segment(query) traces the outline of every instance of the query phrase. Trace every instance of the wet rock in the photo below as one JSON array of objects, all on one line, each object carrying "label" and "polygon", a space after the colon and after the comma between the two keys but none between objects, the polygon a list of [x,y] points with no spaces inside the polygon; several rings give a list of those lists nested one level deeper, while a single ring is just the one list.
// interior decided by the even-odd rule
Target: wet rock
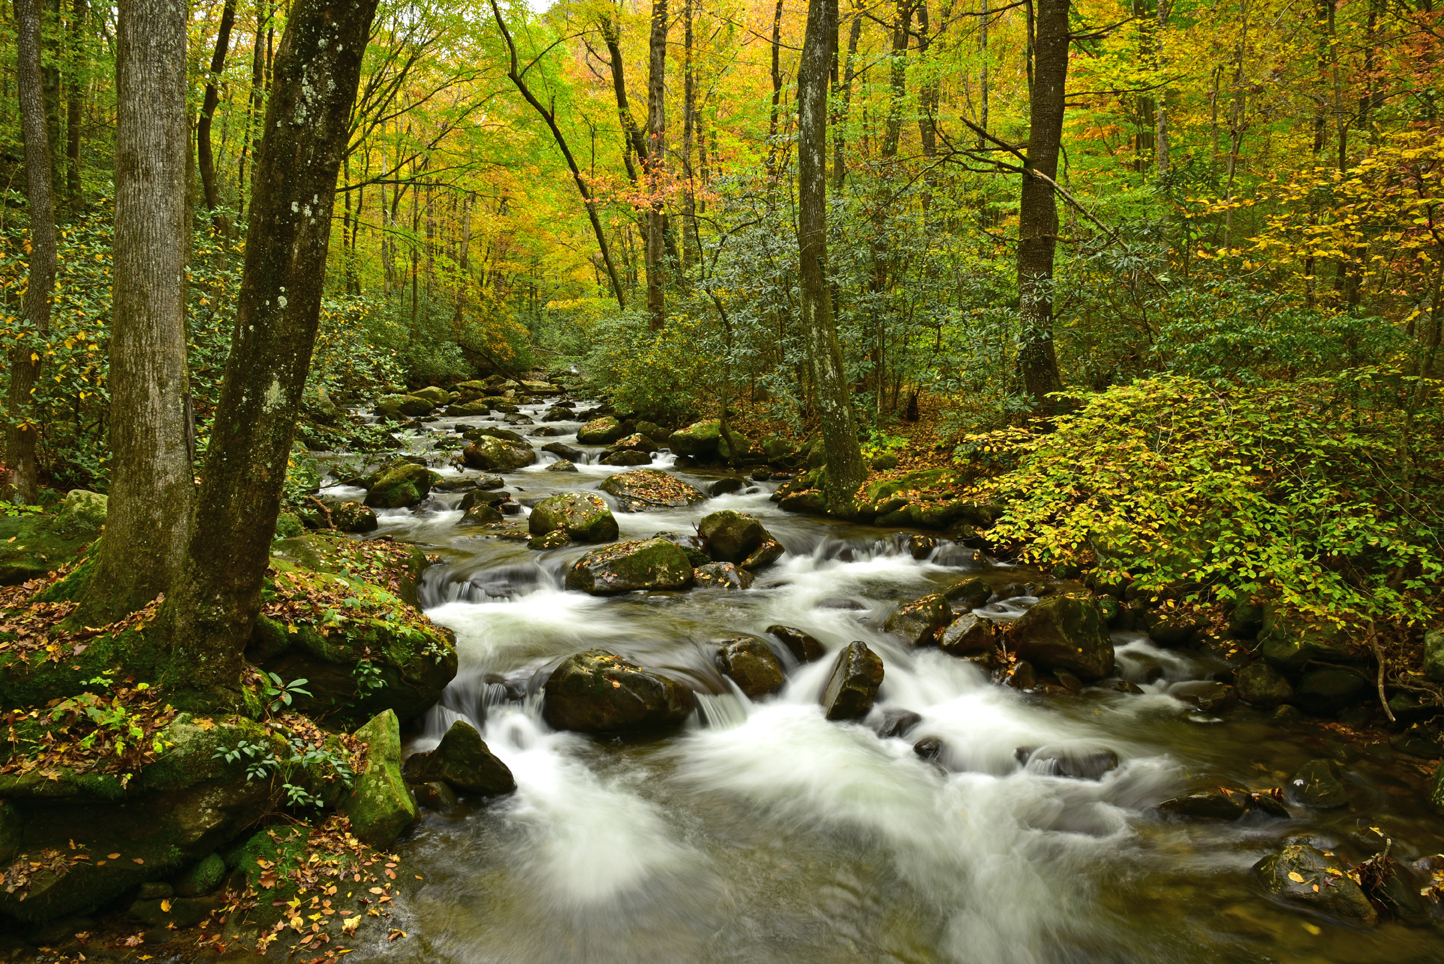
[{"label": "wet rock", "polygon": [[945,590],[943,594],[956,612],[965,613],[985,605],[992,596],[992,588],[981,578],[974,578],[957,583]]},{"label": "wet rock", "polygon": [[483,436],[463,450],[462,456],[466,466],[494,472],[509,472],[533,464],[536,460],[536,453],[529,445],[515,443],[492,436]]},{"label": "wet rock", "polygon": [[373,531],[378,527],[378,520],[374,511],[370,508],[354,501],[349,501],[330,506],[330,511],[332,524],[339,531],[349,533],[363,533]]},{"label": "wet rock", "polygon": [[385,710],[355,732],[355,736],[367,745],[365,753],[366,769],[357,779],[351,793],[342,800],[338,809],[349,818],[356,837],[369,846],[383,850],[388,849],[406,827],[416,820],[417,814],[415,802],[403,779],[401,771],[399,720],[393,711]]},{"label": "wet rock", "polygon": [[772,478],[772,474],[767,468],[755,468],[750,475],[753,481],[763,482],[768,481]]},{"label": "wet rock", "polygon": [[599,489],[616,497],[619,510],[626,512],[638,512],[658,509],[686,507],[705,500],[707,496],[688,483],[662,470],[645,468],[610,476],[601,483]]},{"label": "wet rock", "polygon": [[853,641],[839,653],[829,680],[824,689],[821,700],[827,719],[835,721],[863,718],[870,711],[884,676],[883,661],[861,641]]},{"label": "wet rock", "polygon": [[1440,814],[1444,814],[1444,764],[1436,768],[1426,787],[1426,798],[1431,809]]},{"label": "wet rock", "polygon": [[934,762],[938,761],[945,749],[945,745],[941,739],[936,737],[926,737],[916,742],[913,747],[914,754],[925,761]]},{"label": "wet rock", "polygon": [[622,467],[646,465],[652,461],[651,456],[643,452],[628,450],[609,452],[600,459],[600,464],[610,466]]},{"label": "wet rock", "polygon": [[493,427],[484,427],[482,428],[470,429],[463,433],[464,437],[471,441],[477,441],[484,438],[494,438],[520,445],[526,444],[525,437],[514,431]]},{"label": "wet rock", "polygon": [[1102,612],[1096,601],[1090,597],[1052,596],[1041,601],[1026,612],[1012,626],[1008,634],[1008,645],[1018,657],[1046,670],[1065,670],[1089,682],[1112,675],[1114,667],[1114,646],[1108,635]]},{"label": "wet rock", "polygon": [[528,540],[527,544],[529,549],[541,551],[564,547],[569,544],[571,540],[565,529],[556,529]]},{"label": "wet rock", "polygon": [[816,638],[805,632],[781,625],[768,626],[766,632],[781,641],[799,662],[811,662],[822,658],[826,652],[824,647]]},{"label": "wet rock", "polygon": [[717,664],[722,673],[732,679],[749,698],[754,699],[774,692],[782,687],[786,681],[780,662],[765,641],[755,636],[742,636],[723,641],[717,653]]},{"label": "wet rock", "polygon": [[1035,749],[1019,748],[1014,755],[1032,772],[1072,779],[1098,781],[1106,774],[1118,768],[1119,756],[1112,750],[1096,748],[1057,746],[1050,745]]},{"label": "wet rock", "polygon": [[994,643],[994,626],[992,622],[969,613],[958,617],[945,627],[939,639],[939,646],[946,654],[959,656],[991,651]]},{"label": "wet rock", "polygon": [[561,459],[569,461],[575,464],[586,464],[586,453],[582,450],[560,442],[552,442],[542,446],[541,451],[556,455]]},{"label": "wet rock", "polygon": [[443,813],[449,812],[455,809],[459,802],[456,792],[446,783],[439,781],[423,784],[412,784],[411,788],[418,805],[432,811]]},{"label": "wet rock", "polygon": [[909,554],[916,560],[925,560],[932,554],[938,543],[936,537],[914,534],[909,537],[908,542]]},{"label": "wet rock", "polygon": [[1141,695],[1144,691],[1138,686],[1130,681],[1115,677],[1099,681],[1095,685],[1100,689],[1115,692],[1126,693],[1134,695]]},{"label": "wet rock", "polygon": [[1290,704],[1283,704],[1275,708],[1270,717],[1270,721],[1276,724],[1281,725],[1291,724],[1297,722],[1302,719],[1302,712]]},{"label": "wet rock", "polygon": [[502,521],[502,512],[492,504],[484,503],[477,503],[466,509],[458,524],[467,526],[491,524]]},{"label": "wet rock", "polygon": [[618,525],[607,503],[601,496],[591,493],[572,492],[555,495],[543,500],[534,507],[528,521],[530,533],[540,535],[561,529],[573,540],[592,543],[610,541],[618,537]]},{"label": "wet rock", "polygon": [[740,491],[745,487],[745,483],[743,479],[732,477],[728,477],[717,480],[709,488],[709,493],[712,497],[716,497],[727,494]]},{"label": "wet rock", "polygon": [[1431,723],[1417,721],[1408,725],[1403,731],[1390,735],[1390,744],[1393,749],[1406,754],[1426,759],[1437,759],[1444,754],[1444,745],[1442,745],[1438,728]]},{"label": "wet rock", "polygon": [[694,583],[697,588],[716,588],[738,590],[750,588],[756,578],[752,573],[741,569],[731,563],[719,563],[715,562],[694,568]]},{"label": "wet rock", "polygon": [[1293,703],[1305,712],[1321,715],[1335,713],[1355,702],[1372,695],[1376,684],[1368,674],[1350,667],[1318,665],[1305,670],[1294,689]]},{"label": "wet rock", "polygon": [[720,420],[712,419],[697,422],[675,432],[668,438],[668,445],[671,451],[678,455],[705,459],[717,453],[721,436]]},{"label": "wet rock", "polygon": [[450,416],[466,417],[485,416],[491,413],[491,406],[483,401],[478,401],[454,403],[447,407],[446,414]]},{"label": "wet rock", "polygon": [[874,728],[879,737],[884,739],[904,736],[922,722],[922,717],[915,712],[909,710],[897,708],[891,708],[884,711],[882,718]]},{"label": "wet rock", "polygon": [[1346,663],[1362,661],[1368,653],[1360,631],[1324,621],[1317,621],[1270,606],[1265,609],[1264,621],[1258,637],[1262,657],[1285,671],[1298,671],[1311,662]]},{"label": "wet rock", "polygon": [[757,519],[750,515],[734,510],[724,510],[708,514],[701,520],[698,529],[706,551],[715,561],[741,563],[772,537]]},{"label": "wet rock", "polygon": [[566,472],[575,473],[579,471],[574,463],[565,459],[561,459],[551,463],[545,467],[544,471],[564,473]]},{"label": "wet rock", "polygon": [[475,480],[475,488],[479,490],[496,490],[504,487],[505,483],[504,479],[500,476],[492,475],[494,476],[484,476]]},{"label": "wet rock", "polygon": [[1158,807],[1165,812],[1192,819],[1201,820],[1235,821],[1245,816],[1252,807],[1252,799],[1247,792],[1220,787],[1216,787],[1183,795],[1163,802]]},{"label": "wet rock", "polygon": [[645,419],[638,419],[635,423],[636,432],[649,438],[656,444],[666,444],[671,434],[670,430],[659,424]]},{"label": "wet rock", "polygon": [[609,445],[621,438],[627,433],[623,425],[613,416],[602,416],[583,425],[577,432],[578,443],[593,445]]},{"label": "wet rock", "polygon": [[1291,798],[1298,803],[1312,808],[1331,809],[1345,806],[1348,802],[1347,791],[1340,778],[1337,766],[1331,761],[1324,759],[1316,759],[1307,762],[1299,769],[1289,784],[1288,791]]},{"label": "wet rock", "polygon": [[676,545],[683,549],[686,554],[691,565],[696,569],[711,564],[711,558],[701,549],[702,541],[695,533],[669,532],[655,532],[652,537],[663,539]]},{"label": "wet rock", "polygon": [[928,645],[936,642],[939,634],[952,620],[952,611],[943,593],[934,593],[902,605],[889,616],[884,624],[884,630],[899,636],[912,646]]},{"label": "wet rock", "polygon": [[622,733],[641,732],[675,726],[683,722],[694,707],[695,699],[691,690],[674,680],[646,670],[618,655],[599,649],[594,649],[567,657],[552,673],[543,687],[543,718],[555,729],[594,733]]},{"label": "wet rock", "polygon": [[458,508],[464,512],[476,505],[488,505],[494,507],[498,507],[503,503],[511,499],[510,493],[495,491],[486,491],[477,489],[472,491],[465,493],[458,504]]},{"label": "wet rock", "polygon": [[1342,860],[1306,844],[1294,844],[1283,848],[1279,853],[1264,858],[1253,867],[1255,876],[1266,892],[1275,897],[1303,904],[1323,913],[1371,925],[1377,922],[1378,914],[1359,885],[1347,876],[1348,867]]},{"label": "wet rock", "polygon": [[1205,713],[1215,714],[1227,712],[1236,705],[1238,697],[1233,686],[1215,681],[1189,681],[1173,685],[1168,692],[1171,696],[1195,707]]},{"label": "wet rock", "polygon": [[1150,609],[1143,612],[1143,625],[1148,634],[1159,646],[1167,648],[1176,648],[1188,646],[1194,642],[1199,632],[1199,626],[1196,618],[1175,610],[1158,610]]},{"label": "wet rock", "polygon": [[510,769],[491,752],[475,728],[463,719],[452,724],[436,748],[428,752],[415,754],[407,759],[404,774],[410,783],[421,784],[442,781],[462,793],[485,796],[495,796],[513,792],[517,787]]},{"label": "wet rock", "polygon": [[859,601],[845,597],[828,597],[816,602],[816,608],[847,611],[865,611],[869,608]]},{"label": "wet rock", "polygon": [[387,421],[394,421],[403,416],[416,417],[428,415],[436,406],[428,400],[412,395],[389,395],[378,400],[374,409],[376,415]]},{"label": "wet rock", "polygon": [[662,539],[649,539],[618,543],[590,551],[576,562],[565,578],[565,588],[600,595],[628,592],[636,590],[670,590],[688,588],[693,583],[693,569],[687,555],[681,547]]},{"label": "wet rock", "polygon": [[1275,818],[1282,819],[1291,819],[1291,815],[1282,799],[1283,793],[1281,789],[1276,789],[1271,791],[1255,792],[1250,795],[1253,808]]},{"label": "wet rock", "polygon": [[435,406],[447,405],[453,398],[453,394],[441,386],[426,386],[409,393],[414,397],[423,398]]},{"label": "wet rock", "polygon": [[373,508],[397,508],[414,506],[426,498],[430,492],[433,473],[425,467],[407,462],[397,465],[377,478],[370,487],[364,505]]},{"label": "wet rock", "polygon": [[658,444],[642,432],[634,432],[617,440],[612,446],[612,451],[632,451],[646,454],[653,453],[659,450]]},{"label": "wet rock", "polygon": [[1293,686],[1279,670],[1269,663],[1261,661],[1244,667],[1236,672],[1234,684],[1240,700],[1263,709],[1271,709],[1293,698]]},{"label": "wet rock", "polygon": [[1021,690],[1031,690],[1036,686],[1037,680],[1036,672],[1032,664],[1025,660],[1018,660],[1008,674],[1005,681],[1011,687]]}]

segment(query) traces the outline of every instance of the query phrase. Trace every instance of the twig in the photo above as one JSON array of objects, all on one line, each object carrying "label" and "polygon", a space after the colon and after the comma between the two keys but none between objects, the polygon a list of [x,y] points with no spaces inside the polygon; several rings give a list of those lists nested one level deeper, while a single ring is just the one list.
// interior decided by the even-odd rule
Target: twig
[{"label": "twig", "polygon": [[1390,723],[1395,723],[1396,719],[1387,702],[1385,690],[1385,676],[1386,668],[1385,659],[1377,640],[1376,622],[1371,619],[1368,634],[1368,639],[1378,664],[1376,683],[1380,703]]}]

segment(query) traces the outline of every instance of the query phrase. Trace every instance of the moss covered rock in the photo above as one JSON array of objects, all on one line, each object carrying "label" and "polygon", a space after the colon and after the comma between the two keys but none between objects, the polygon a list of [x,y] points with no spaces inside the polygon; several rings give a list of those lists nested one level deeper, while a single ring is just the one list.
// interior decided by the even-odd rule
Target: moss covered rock
[{"label": "moss covered rock", "polygon": [[536,460],[536,453],[529,445],[487,435],[483,435],[463,450],[462,455],[466,466],[493,472],[509,472],[533,464]]},{"label": "moss covered rock", "polygon": [[373,508],[398,508],[414,506],[422,501],[429,495],[433,480],[433,473],[424,466],[408,463],[400,464],[381,475],[370,487],[364,505]]},{"label": "moss covered rock", "polygon": [[627,434],[625,427],[614,416],[602,416],[587,423],[577,430],[577,439],[579,443],[593,445],[610,445]]},{"label": "moss covered rock", "polygon": [[884,630],[902,637],[911,647],[936,643],[938,635],[952,620],[952,609],[943,593],[933,593],[902,605],[889,616],[884,625]]},{"label": "moss covered rock", "polygon": [[717,654],[717,664],[722,673],[735,682],[745,695],[753,700],[772,693],[784,686],[786,679],[781,664],[766,641],[754,636],[743,636],[722,641]]},{"label": "moss covered rock", "polygon": [[590,551],[579,560],[566,575],[565,588],[600,595],[642,590],[671,590],[687,588],[693,583],[693,570],[685,550],[661,537],[614,544]]},{"label": "moss covered rock", "polygon": [[821,698],[827,719],[834,721],[860,719],[870,711],[884,677],[884,666],[881,658],[861,641],[853,641],[839,653]]},{"label": "moss covered rock", "polygon": [[491,406],[483,401],[456,402],[447,407],[447,414],[460,417],[483,416],[490,414]]},{"label": "moss covered rock", "polygon": [[359,776],[351,793],[341,800],[339,810],[350,818],[356,837],[369,846],[386,850],[417,817],[416,804],[402,777],[399,723],[395,713],[389,709],[378,714],[356,732],[355,736],[367,745],[365,756],[365,772]]},{"label": "moss covered rock", "polygon": [[1360,662],[1368,656],[1363,634],[1353,629],[1317,620],[1269,605],[1265,610],[1263,625],[1258,637],[1261,655],[1271,663],[1287,671],[1299,670],[1310,662],[1339,663]]},{"label": "moss covered rock", "polygon": [[610,476],[601,483],[599,489],[617,498],[618,508],[624,512],[636,512],[660,509],[685,507],[705,500],[707,496],[692,485],[660,469],[639,469]]},{"label": "moss covered rock", "polygon": [[741,563],[765,543],[772,540],[771,534],[753,516],[734,510],[724,510],[709,514],[701,520],[698,530],[706,550],[713,560],[721,562]]},{"label": "moss covered rock", "polygon": [[1378,913],[1360,886],[1347,875],[1348,865],[1339,858],[1305,844],[1293,844],[1259,861],[1253,868],[1255,877],[1266,892],[1277,898],[1301,904],[1322,913],[1370,925],[1378,921]]},{"label": "moss covered rock", "polygon": [[619,531],[616,521],[606,501],[596,494],[572,492],[549,497],[535,506],[528,520],[529,530],[533,535],[540,535],[561,529],[572,539],[581,542],[604,542],[616,539]]},{"label": "moss covered rock", "polygon": [[447,405],[455,396],[444,388],[437,386],[427,386],[411,391],[411,396],[423,399],[435,406]]},{"label": "moss covered rock", "polygon": [[434,409],[435,405],[423,398],[412,395],[389,395],[378,400],[374,409],[375,414],[384,420],[393,421],[405,417],[419,417],[427,415]]},{"label": "moss covered rock", "polygon": [[684,721],[693,709],[696,700],[691,690],[675,680],[645,670],[624,658],[604,650],[594,649],[568,657],[554,670],[544,686],[543,715],[547,723],[557,729],[594,733],[633,733],[672,727]]},{"label": "moss covered rock", "polygon": [[709,419],[696,422],[672,433],[668,440],[668,446],[674,454],[695,458],[706,458],[717,454],[721,435],[721,424],[719,419]]},{"label": "moss covered rock", "polygon": [[73,561],[81,549],[99,536],[105,521],[108,500],[105,495],[83,490],[71,491],[55,511],[0,518],[0,585],[17,584],[42,576]]},{"label": "moss covered rock", "polygon": [[453,723],[434,750],[414,755],[407,760],[403,772],[409,782],[423,784],[440,781],[463,793],[485,796],[503,795],[515,791],[516,782],[509,768],[491,752],[475,728],[463,719]]},{"label": "moss covered rock", "polygon": [[1096,600],[1087,597],[1053,596],[1041,600],[1014,623],[1008,634],[1008,646],[1023,660],[1044,671],[1063,671],[1072,673],[1084,681],[1092,681],[1112,675],[1115,660],[1114,647],[1108,634],[1104,615]]},{"label": "moss covered rock", "polygon": [[1271,709],[1292,699],[1293,688],[1290,682],[1277,668],[1266,662],[1261,661],[1242,668],[1235,673],[1235,687],[1240,698],[1245,702],[1263,709]]}]

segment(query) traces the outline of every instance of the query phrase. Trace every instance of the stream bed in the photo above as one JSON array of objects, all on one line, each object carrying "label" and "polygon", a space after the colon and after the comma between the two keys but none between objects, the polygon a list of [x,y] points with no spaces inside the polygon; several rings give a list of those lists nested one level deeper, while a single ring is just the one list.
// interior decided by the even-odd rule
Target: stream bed
[{"label": "stream bed", "polygon": [[[1290,838],[1306,839],[1356,860],[1368,855],[1369,826],[1385,831],[1397,857],[1410,859],[1444,850],[1444,821],[1426,810],[1419,769],[1384,745],[1352,743],[1317,720],[1281,725],[1244,705],[1216,719],[1167,694],[1170,684],[1208,677],[1222,666],[1204,654],[1162,649],[1140,634],[1117,634],[1119,674],[1142,688],[1142,695],[1090,689],[1075,697],[1044,697],[992,684],[982,669],[933,649],[911,650],[880,629],[896,604],[975,575],[997,584],[1041,581],[1039,573],[989,565],[954,547],[919,561],[895,532],[782,513],[769,499],[775,483],[755,484],[686,509],[616,515],[623,539],[693,529],[703,515],[726,507],[754,514],[788,550],[750,588],[594,597],[560,588],[566,569],[590,547],[537,551],[458,524],[460,493],[438,492],[416,509],[379,510],[379,535],[417,544],[445,561],[427,572],[421,595],[430,618],[456,632],[461,669],[437,708],[407,734],[409,751],[429,749],[456,718],[470,720],[517,778],[516,794],[424,816],[397,848],[422,883],[408,901],[408,940],[387,946],[387,959],[494,964],[650,964],[699,962],[1056,964],[1060,962],[1444,962],[1444,931],[1428,924],[1355,927],[1271,901],[1254,881],[1250,866]],[[603,739],[552,730],[541,721],[540,686],[561,658],[598,646],[689,683],[699,692],[699,710],[679,732],[651,739]],[[868,725],[828,723],[818,702],[832,659],[789,667],[789,685],[763,702],[748,702],[715,668],[716,640],[776,624],[805,629],[833,651],[858,638],[882,656],[886,673],[874,712],[909,709],[923,718],[905,737],[882,738]],[[1192,822],[1162,814],[1156,805],[1187,790],[1226,783],[1261,789],[1284,786],[1301,763],[1322,756],[1340,763],[1351,805],[1326,812],[1292,806],[1289,821],[1254,812],[1238,823]],[[555,456],[539,452],[539,463],[504,477],[516,500],[595,488],[618,468],[586,463],[575,474],[545,471]],[[1112,750],[1121,764],[1097,780],[1070,779],[1019,763],[1019,748]],[[947,747],[939,763],[920,759],[912,745],[935,736]],[[1034,600],[1025,596],[988,607],[996,618],[1013,618]],[[434,427],[503,425],[490,417],[445,418]],[[677,471],[704,491],[717,475]],[[426,450],[428,436],[407,435],[412,451]],[[577,443],[575,434],[533,441]],[[540,422],[541,404],[521,408]],[[573,433],[580,423],[550,423]]]}]

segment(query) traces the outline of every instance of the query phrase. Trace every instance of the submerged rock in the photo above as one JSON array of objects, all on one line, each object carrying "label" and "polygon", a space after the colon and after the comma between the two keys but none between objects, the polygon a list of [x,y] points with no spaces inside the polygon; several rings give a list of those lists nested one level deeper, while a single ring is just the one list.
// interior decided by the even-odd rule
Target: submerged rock
[{"label": "submerged rock", "polygon": [[1254,875],[1266,892],[1275,897],[1304,904],[1329,915],[1373,925],[1378,919],[1378,913],[1360,886],[1347,875],[1348,867],[1342,860],[1306,844],[1293,844],[1285,847],[1278,853],[1264,858],[1254,865]]},{"label": "submerged rock", "polygon": [[1028,770],[1042,774],[1072,779],[1096,781],[1102,779],[1103,775],[1118,768],[1119,762],[1118,754],[1110,749],[1062,746],[1046,746],[1036,749],[1019,748],[1014,755]]},{"label": "submerged rock", "polygon": [[727,494],[740,491],[744,488],[746,484],[743,479],[732,477],[725,477],[714,482],[709,488],[709,494],[714,498]]},{"label": "submerged rock", "polygon": [[491,752],[475,728],[463,719],[452,724],[436,748],[428,752],[416,754],[406,760],[405,774],[411,783],[422,784],[440,781],[463,793],[492,796],[513,792],[517,788],[514,778],[508,767]]},{"label": "submerged rock", "polygon": [[821,702],[828,720],[849,720],[863,718],[871,709],[884,675],[883,661],[861,641],[852,641],[838,655],[830,677],[822,693]]},{"label": "submerged rock", "polygon": [[1316,759],[1307,762],[1299,769],[1289,784],[1288,793],[1298,803],[1314,808],[1329,809],[1342,807],[1348,804],[1348,793],[1340,778],[1337,766],[1331,761],[1324,759]]},{"label": "submerged rock", "polygon": [[754,699],[775,692],[785,684],[786,679],[779,661],[766,642],[756,636],[741,636],[722,641],[717,654],[717,664],[722,673],[732,679],[749,698]]},{"label": "submerged rock", "polygon": [[891,708],[884,711],[882,718],[874,728],[880,738],[905,737],[908,733],[922,722],[922,717],[917,713],[909,710],[897,708]]},{"label": "submerged rock", "polygon": [[384,850],[390,847],[398,837],[417,817],[416,804],[403,779],[401,771],[399,722],[394,711],[386,710],[355,732],[356,737],[366,743],[366,771],[358,777],[351,794],[342,800],[339,809],[349,817],[356,837],[369,846]]},{"label": "submerged rock", "polygon": [[1163,811],[1192,819],[1233,821],[1243,818],[1252,808],[1252,800],[1248,792],[1219,787],[1185,794],[1165,801],[1158,806]]},{"label": "submerged rock", "polygon": [[766,632],[780,640],[799,662],[811,662],[822,658],[827,653],[821,642],[811,635],[800,630],[780,625],[767,626]]},{"label": "submerged rock", "polygon": [[692,485],[660,469],[639,469],[611,476],[601,483],[599,488],[618,499],[618,508],[625,512],[637,512],[658,509],[685,507],[706,500],[706,496]]},{"label": "submerged rock", "polygon": [[691,690],[674,680],[645,670],[622,657],[601,649],[594,649],[567,657],[551,674],[543,688],[543,717],[552,728],[593,733],[638,732],[674,726],[684,721],[693,708],[695,700]]},{"label": "submerged rock", "polygon": [[885,621],[884,630],[902,637],[911,647],[936,643],[938,635],[952,620],[952,611],[943,593],[934,593],[904,604],[894,611]]},{"label": "submerged rock", "polygon": [[1087,683],[1112,675],[1115,660],[1113,643],[1109,637],[1101,608],[1093,598],[1069,596],[1051,596],[1036,604],[1014,623],[1008,634],[1007,643],[1017,656],[1044,670],[1066,670]]},{"label": "submerged rock", "polygon": [[685,551],[674,543],[658,538],[614,544],[590,551],[576,562],[565,578],[565,588],[600,595],[628,592],[636,590],[670,590],[687,588],[693,584],[693,568]]},{"label": "submerged rock", "polygon": [[544,471],[563,473],[575,473],[579,471],[575,464],[571,461],[564,459],[560,459],[551,463],[545,467]]},{"label": "submerged rock", "polygon": [[555,495],[545,499],[535,506],[529,518],[529,530],[535,536],[561,529],[572,539],[581,542],[603,542],[617,539],[618,526],[606,501],[596,494],[573,492]]}]

